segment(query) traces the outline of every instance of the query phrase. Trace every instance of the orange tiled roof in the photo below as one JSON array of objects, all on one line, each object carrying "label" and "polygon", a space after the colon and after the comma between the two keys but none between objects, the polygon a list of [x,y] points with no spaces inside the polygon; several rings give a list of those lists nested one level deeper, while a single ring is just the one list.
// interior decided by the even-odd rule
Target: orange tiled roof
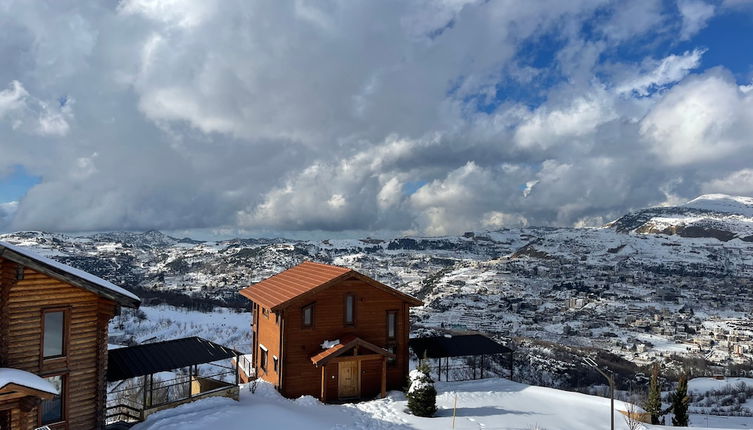
[{"label": "orange tiled roof", "polygon": [[391,288],[348,268],[307,261],[296,266],[241,290],[241,294],[256,303],[269,308],[274,311],[283,308],[292,300],[315,290],[321,289],[333,284],[338,281],[351,277],[356,277],[374,286],[399,296],[412,305],[421,305],[422,302],[410,296]]}]

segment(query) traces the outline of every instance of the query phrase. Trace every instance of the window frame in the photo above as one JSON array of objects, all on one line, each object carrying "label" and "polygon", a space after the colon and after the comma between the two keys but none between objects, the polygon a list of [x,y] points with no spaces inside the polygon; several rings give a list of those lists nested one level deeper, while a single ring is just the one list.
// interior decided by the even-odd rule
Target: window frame
[{"label": "window frame", "polygon": [[37,423],[39,427],[46,426],[56,426],[67,422],[68,387],[68,373],[54,373],[41,376],[44,379],[56,377],[61,377],[61,392],[55,397],[59,397],[60,401],[60,420],[56,421],[44,422],[43,417],[43,403],[51,400],[42,400],[37,409]]},{"label": "window frame", "polygon": [[[70,321],[70,311],[69,307],[50,307],[41,309],[40,323],[41,325],[40,348],[40,359],[41,363],[46,363],[52,361],[63,360],[67,360],[68,354],[69,333]],[[58,313],[58,312],[63,314],[62,322],[61,355],[45,356],[46,320],[47,314]]]},{"label": "window frame", "polygon": [[[389,341],[396,341],[398,338],[398,320],[397,322],[398,314],[398,310],[386,310],[386,323],[385,327],[386,331],[386,339]],[[393,322],[394,326],[392,327],[393,335],[394,336],[390,336],[390,315],[394,315]]]},{"label": "window frame", "polygon": [[[348,293],[344,295],[343,314],[343,325],[346,327],[355,327],[356,323],[356,306],[357,298],[354,293]],[[351,315],[351,319],[349,322],[347,317],[348,311],[348,304],[349,300],[352,300]]]},{"label": "window frame", "polygon": [[[315,302],[313,302],[301,307],[301,327],[304,329],[310,329],[314,327],[315,309]],[[306,322],[306,311],[310,309],[310,320],[308,324]]]},{"label": "window frame", "polygon": [[266,374],[268,367],[268,363],[267,365],[268,360],[269,352],[267,348],[262,344],[259,344],[260,353],[259,356],[259,366]]}]

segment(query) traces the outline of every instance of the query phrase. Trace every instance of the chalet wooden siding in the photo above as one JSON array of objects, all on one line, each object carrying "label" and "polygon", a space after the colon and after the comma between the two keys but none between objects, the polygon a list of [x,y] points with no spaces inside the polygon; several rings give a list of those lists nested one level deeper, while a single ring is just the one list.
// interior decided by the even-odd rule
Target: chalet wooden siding
[{"label": "chalet wooden siding", "polygon": [[[308,262],[304,263],[243,290],[242,294],[252,300],[253,322],[253,363],[258,377],[273,384],[287,397],[311,395],[326,401],[337,401],[350,396],[356,380],[355,397],[370,398],[383,393],[388,389],[401,389],[406,382],[408,368],[409,307],[420,305],[420,301],[349,269]],[[332,350],[326,353],[321,346],[323,342],[348,339],[352,346]],[[395,316],[395,338],[388,337],[388,317],[391,313]],[[261,345],[266,348],[268,360],[266,370],[262,369]],[[313,308],[313,316],[310,326],[304,317],[305,309]],[[349,298],[352,297],[352,318],[348,318]],[[273,357],[279,357],[279,371],[275,371]]]},{"label": "chalet wooden siding", "polygon": [[[263,314],[261,306],[256,306],[253,313],[255,322],[254,333],[254,347],[253,356],[256,362],[257,376],[266,381],[276,386],[279,386],[280,369],[275,372],[273,358],[274,357],[282,358],[281,343],[281,329],[283,325],[282,319],[280,315],[276,316],[274,312],[269,312],[268,317]],[[266,371],[261,368],[261,360],[260,347],[263,346],[267,349],[267,358]],[[278,322],[275,318],[279,318]]]},{"label": "chalet wooden siding", "polygon": [[[283,395],[294,397],[306,394],[319,396],[320,386],[321,370],[312,365],[310,358],[322,351],[321,344],[324,340],[334,340],[349,335],[354,335],[383,348],[396,347],[397,358],[395,364],[387,367],[387,389],[400,389],[405,382],[408,369],[407,345],[408,341],[407,306],[399,297],[373,287],[358,279],[348,279],[321,292],[312,296],[305,296],[299,301],[291,303],[285,310],[285,342],[288,347],[283,359],[284,377]],[[364,396],[376,396],[379,392],[381,369],[381,362],[362,362],[361,375],[362,392]],[[355,322],[352,326],[344,324],[344,296],[351,293],[356,295],[356,313]],[[311,302],[315,304],[313,328],[301,328],[301,308]],[[397,311],[397,335],[395,341],[388,341],[386,327],[387,311]],[[337,363],[326,366],[333,369],[328,377],[328,400],[335,400],[337,393]]]},{"label": "chalet wooden siding", "polygon": [[[115,302],[28,268],[24,268],[22,279],[17,279],[17,264],[0,257],[0,284],[2,284],[0,328],[0,365],[30,372],[43,377],[64,375],[64,421],[57,425],[49,425],[53,429],[82,430],[102,429],[104,421],[106,363],[107,355],[107,328],[109,320],[115,315],[117,306]],[[64,310],[66,318],[64,337],[66,353],[62,358],[44,359],[42,354],[43,330],[43,313],[46,309]],[[23,430],[36,428],[39,424],[39,407],[35,407],[31,411],[21,414],[17,409],[11,416],[11,430]]]}]

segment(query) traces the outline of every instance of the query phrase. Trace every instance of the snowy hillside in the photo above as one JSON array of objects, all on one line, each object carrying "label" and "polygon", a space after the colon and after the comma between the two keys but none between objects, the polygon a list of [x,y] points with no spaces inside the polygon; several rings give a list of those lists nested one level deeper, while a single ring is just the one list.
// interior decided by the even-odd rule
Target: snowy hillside
[{"label": "snowy hillside", "polygon": [[[400,430],[419,429],[432,430],[453,428],[453,407],[456,403],[455,429],[562,430],[605,430],[610,424],[610,401],[604,398],[515,383],[504,379],[485,380],[437,384],[439,410],[435,418],[419,418],[406,413],[406,400],[401,392],[391,392],[387,398],[354,404],[336,405],[324,405],[310,397],[289,400],[281,397],[269,384],[261,383],[253,394],[245,386],[242,390],[240,403],[224,398],[207,399],[150,416],[147,421],[136,426],[132,430],[203,430],[207,429],[240,430],[255,428],[304,429],[310,430],[329,429],[396,429]],[[724,417],[711,417],[708,426],[729,425],[725,428],[749,428],[753,423],[750,418],[729,420]],[[628,428],[620,413],[615,411],[615,428],[621,430]],[[691,426],[707,427],[706,417],[692,416]],[[625,404],[616,400],[615,409],[626,409]],[[648,426],[644,428],[657,430],[672,427]]]},{"label": "snowy hillside", "polygon": [[740,196],[731,196],[723,194],[706,194],[698,197],[682,205],[684,207],[699,209],[720,213],[727,213],[741,215],[749,218],[753,218],[753,198]]},{"label": "snowy hillside", "polygon": [[[210,322],[213,317],[196,316],[201,312],[217,312],[220,319],[229,315],[223,308],[247,309],[248,301],[237,293],[240,289],[305,260],[348,266],[423,300],[425,305],[412,310],[414,335],[444,330],[478,330],[524,351],[521,356],[531,358],[516,364],[516,372],[527,382],[570,388],[587,387],[593,378],[573,368],[573,358],[596,350],[605,363],[622,369],[618,382],[630,386],[643,366],[662,359],[671,367],[680,366],[683,358],[692,358],[699,376],[720,371],[709,366],[738,366],[736,371],[750,371],[753,358],[753,243],[750,239],[749,199],[705,196],[688,203],[688,207],[654,208],[629,214],[605,228],[519,228],[465,233],[461,236],[309,241],[274,239],[238,239],[219,241],[198,241],[174,238],[156,231],[141,233],[118,232],[81,236],[36,232],[23,232],[0,235],[0,240],[29,248],[133,290],[144,299],[146,321],[126,313],[114,323],[113,332],[120,335],[116,342],[168,337],[170,324],[152,320],[161,316],[155,310],[161,303],[198,313],[190,318]],[[190,323],[178,312],[164,317],[184,325],[190,332],[243,349],[244,329],[227,329],[214,335],[206,324]],[[684,227],[672,220],[676,234],[656,233],[638,227],[673,218],[683,219]],[[724,224],[712,237],[689,237],[691,232],[709,232],[710,223]],[[686,226],[692,216],[702,220],[692,228]]]},{"label": "snowy hillside", "polygon": [[753,198],[718,194],[710,194],[701,196],[678,206],[649,208],[628,214],[609,224],[619,232],[655,233],[688,237],[706,237],[726,241],[736,238],[746,241],[753,241]]}]

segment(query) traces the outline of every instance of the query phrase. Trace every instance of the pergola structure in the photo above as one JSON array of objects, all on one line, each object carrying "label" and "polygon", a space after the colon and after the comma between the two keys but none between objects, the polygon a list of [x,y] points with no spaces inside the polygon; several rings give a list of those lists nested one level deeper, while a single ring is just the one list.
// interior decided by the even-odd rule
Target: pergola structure
[{"label": "pergola structure", "polygon": [[[455,377],[455,379],[476,379],[478,369],[479,378],[484,378],[485,367],[489,364],[486,360],[502,355],[507,356],[510,375],[512,379],[513,365],[513,351],[509,348],[496,342],[488,337],[480,334],[467,334],[465,335],[451,335],[417,338],[410,339],[410,347],[419,359],[430,359],[437,360],[436,368],[438,380],[442,381],[442,371],[445,371],[445,380],[450,380],[450,370],[457,374],[459,370],[464,370],[469,377]],[[458,365],[450,365],[450,358],[469,358],[472,364]],[[476,357],[480,357],[480,363],[476,362]]]},{"label": "pergola structure", "polygon": [[[188,337],[179,339],[115,349],[108,351],[108,367],[107,380],[111,383],[122,381],[110,391],[107,412],[107,421],[142,421],[152,413],[209,396],[222,396],[239,400],[239,389],[238,358],[242,353],[199,337]],[[210,365],[223,370],[207,375],[199,375],[199,365]],[[120,386],[124,381],[142,377],[141,384],[123,389]],[[172,378],[166,381],[159,379],[161,372],[172,372],[178,369],[184,369],[183,374],[168,373]],[[229,359],[234,359],[232,367],[213,363]]]}]

